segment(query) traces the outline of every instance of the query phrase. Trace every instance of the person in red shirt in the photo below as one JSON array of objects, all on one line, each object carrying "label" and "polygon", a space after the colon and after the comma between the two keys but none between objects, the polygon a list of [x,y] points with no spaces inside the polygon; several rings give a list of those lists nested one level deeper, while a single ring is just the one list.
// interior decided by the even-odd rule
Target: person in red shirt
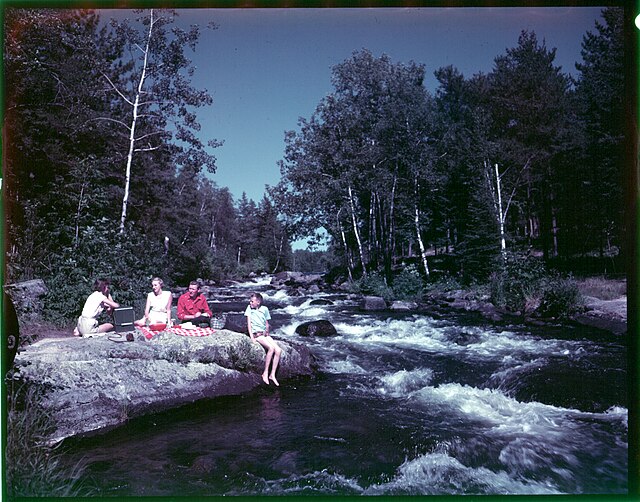
[{"label": "person in red shirt", "polygon": [[200,291],[200,284],[196,281],[191,281],[187,291],[179,297],[177,307],[177,316],[180,322],[191,322],[197,325],[206,323],[209,326],[212,313],[205,297]]}]

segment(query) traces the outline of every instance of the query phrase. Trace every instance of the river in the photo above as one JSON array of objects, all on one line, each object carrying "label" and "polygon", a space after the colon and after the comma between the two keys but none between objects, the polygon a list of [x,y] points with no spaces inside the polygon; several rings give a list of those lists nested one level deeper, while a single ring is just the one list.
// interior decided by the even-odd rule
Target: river
[{"label": "river", "polygon": [[[265,386],[247,395],[212,399],[160,414],[135,419],[117,430],[93,438],[67,440],[62,446],[64,465],[84,464],[81,488],[99,496],[331,495],[560,494],[627,493],[628,448],[626,354],[625,339],[592,328],[559,326],[490,325],[475,316],[452,313],[440,316],[418,313],[362,312],[357,300],[344,294],[320,293],[306,297],[290,297],[282,290],[269,289],[268,278],[214,292],[222,307],[248,301],[249,291],[262,291],[273,318],[274,337],[307,344],[318,360],[321,372],[316,378],[281,382],[281,387]],[[299,337],[294,330],[301,322],[325,318],[334,324],[339,335],[328,338]],[[312,305],[313,299],[329,300],[329,305]]]}]

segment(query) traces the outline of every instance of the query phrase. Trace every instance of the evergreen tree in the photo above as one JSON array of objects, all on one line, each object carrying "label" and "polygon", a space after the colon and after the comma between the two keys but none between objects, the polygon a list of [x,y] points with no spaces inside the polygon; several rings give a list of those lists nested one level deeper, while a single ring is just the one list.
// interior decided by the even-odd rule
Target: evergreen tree
[{"label": "evergreen tree", "polygon": [[579,114],[584,129],[583,158],[574,164],[575,182],[583,194],[575,210],[582,216],[577,218],[584,250],[596,249],[602,256],[605,251],[612,252],[621,243],[624,229],[623,213],[624,159],[624,74],[623,8],[609,7],[602,11],[603,22],[596,22],[596,32],[587,32],[583,39],[581,55],[583,61],[575,65],[581,74],[577,84],[576,92]]}]

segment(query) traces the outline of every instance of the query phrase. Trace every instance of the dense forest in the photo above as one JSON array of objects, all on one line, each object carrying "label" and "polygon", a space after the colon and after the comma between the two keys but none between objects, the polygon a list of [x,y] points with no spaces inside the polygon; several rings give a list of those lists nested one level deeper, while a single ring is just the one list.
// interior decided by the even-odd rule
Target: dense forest
[{"label": "dense forest", "polygon": [[[222,140],[201,140],[198,112],[216,113],[209,92],[192,87],[190,51],[198,50],[199,28],[179,29],[174,11],[146,9],[121,22],[102,20],[97,10],[4,9],[4,99],[3,158],[6,231],[6,281],[10,282],[38,277],[54,292],[46,306],[51,320],[63,321],[78,311],[95,276],[109,276],[121,303],[141,298],[152,276],[161,275],[169,284],[184,285],[195,277],[213,280],[295,268],[302,270],[332,269],[354,281],[375,273],[391,284],[399,267],[410,262],[425,282],[446,274],[466,283],[485,280],[500,266],[506,267],[513,257],[534,256],[551,266],[587,258],[615,260],[623,251],[624,64],[622,8],[605,8],[593,31],[584,34],[577,79],[554,66],[555,52],[532,32],[523,31],[514,47],[495,57],[492,72],[465,77],[452,65],[435,71],[439,86],[433,95],[424,87],[425,65],[399,62],[361,50],[332,69],[333,92],[320,101],[313,116],[300,119],[297,129],[285,133],[280,183],[268,188],[263,200],[234,199],[228,189],[215,183],[216,151]],[[319,228],[327,232],[328,250],[322,252],[292,251],[291,241],[315,235]]]}]

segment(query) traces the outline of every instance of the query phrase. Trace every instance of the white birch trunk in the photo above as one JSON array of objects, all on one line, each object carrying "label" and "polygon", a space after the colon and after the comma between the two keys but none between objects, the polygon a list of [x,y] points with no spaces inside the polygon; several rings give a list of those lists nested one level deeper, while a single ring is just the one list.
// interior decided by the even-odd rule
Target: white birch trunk
[{"label": "white birch trunk", "polygon": [[143,64],[135,98],[133,103],[132,120],[130,128],[129,147],[125,175],[125,183],[120,224],[120,233],[124,233],[129,195],[132,159],[136,140],[135,135],[140,98],[146,77],[146,71],[147,67],[150,42],[154,25],[154,13],[152,8],[150,14],[149,30],[144,51]]},{"label": "white birch trunk", "polygon": [[[282,253],[282,251],[284,240],[284,236],[285,234],[283,233],[280,239],[279,248],[278,246],[277,253],[277,260],[274,268],[271,274],[275,274],[279,266],[280,261]],[[274,237],[275,239],[275,235],[274,233]]]},{"label": "white birch trunk", "polygon": [[353,195],[350,183],[348,186],[348,190],[350,206],[351,211],[352,223],[358,247],[359,255],[363,272],[362,271],[363,277],[367,275],[362,244],[360,234],[358,228],[355,211],[355,205],[353,199]]},{"label": "white birch trunk", "polygon": [[500,237],[501,253],[504,259],[506,259],[506,249],[505,226],[505,220],[506,214],[503,208],[502,199],[501,178],[499,174],[499,168],[497,162],[494,166],[494,170],[496,182],[497,198],[497,212],[499,227]]},{"label": "white birch trunk", "polygon": [[414,221],[417,241],[419,245],[420,253],[424,269],[427,277],[429,277],[430,273],[427,258],[425,246],[421,236],[420,227],[420,214],[418,202],[418,198],[419,190],[418,191],[419,183],[416,175],[414,186]]},{"label": "white birch trunk", "polygon": [[501,176],[499,172],[499,165],[496,163],[492,169],[488,160],[484,160],[485,171],[487,182],[493,202],[496,221],[498,223],[499,231],[500,248],[503,264],[506,260],[506,246],[505,225],[506,215],[508,208],[503,208],[502,195]]},{"label": "white birch trunk", "polygon": [[350,282],[353,282],[353,278],[352,271],[354,267],[352,258],[347,245],[346,236],[342,225],[340,221],[340,209],[336,216],[338,226],[342,240],[345,251],[345,255],[347,259],[347,266],[349,278]]}]

